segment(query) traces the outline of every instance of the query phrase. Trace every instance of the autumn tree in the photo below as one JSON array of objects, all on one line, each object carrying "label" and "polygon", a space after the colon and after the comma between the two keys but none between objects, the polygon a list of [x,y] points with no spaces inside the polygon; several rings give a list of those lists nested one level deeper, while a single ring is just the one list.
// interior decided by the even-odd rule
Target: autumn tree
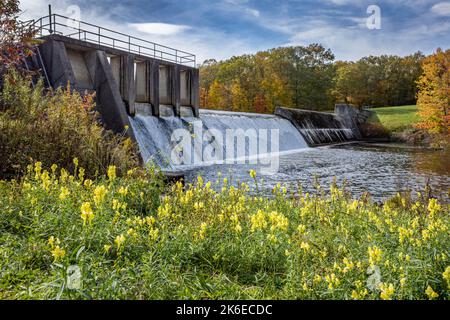
[{"label": "autumn tree", "polygon": [[435,54],[428,56],[422,63],[423,72],[417,83],[418,87],[418,98],[417,102],[421,119],[417,126],[428,131],[432,134],[446,137],[448,142],[448,137],[450,126],[450,49],[445,51],[438,49]]},{"label": "autumn tree", "polygon": [[27,71],[23,67],[23,63],[24,59],[32,54],[31,48],[35,42],[34,38],[35,32],[33,25],[20,22],[19,19],[20,12],[18,0],[1,0],[0,3],[0,75],[4,74],[6,70],[13,68],[21,73],[25,73]]}]

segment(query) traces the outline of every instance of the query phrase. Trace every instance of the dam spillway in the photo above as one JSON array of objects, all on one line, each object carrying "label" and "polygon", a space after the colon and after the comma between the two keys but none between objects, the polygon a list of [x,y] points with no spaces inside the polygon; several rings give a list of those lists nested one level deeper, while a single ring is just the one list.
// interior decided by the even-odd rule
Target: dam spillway
[{"label": "dam spillway", "polygon": [[100,115],[102,126],[121,135],[127,127],[126,133],[139,146],[141,157],[144,163],[151,161],[166,171],[186,170],[207,164],[236,163],[261,164],[267,159],[317,146],[359,139],[358,118],[360,113],[345,104],[335,109],[335,114],[277,107],[274,115],[268,115],[199,110],[199,70],[196,65],[195,55],[80,21],[76,28],[65,24],[66,17],[51,13],[45,17],[32,22],[41,41],[36,50],[39,61],[31,63],[32,69],[44,74],[48,86],[53,88],[64,87],[70,82],[70,88],[82,94],[95,92],[96,110]]},{"label": "dam spillway", "polygon": [[[295,152],[309,148],[303,137],[290,121],[274,115],[262,115],[241,113],[200,110],[200,118],[190,117],[181,118],[177,117],[155,117],[138,110],[137,114],[129,119],[141,152],[142,157],[145,163],[152,162],[166,171],[188,170],[194,167],[205,165],[227,163],[255,163],[268,157]],[[184,162],[177,161],[177,145],[180,141],[177,131],[189,133],[187,146],[192,150],[187,157]]]}]

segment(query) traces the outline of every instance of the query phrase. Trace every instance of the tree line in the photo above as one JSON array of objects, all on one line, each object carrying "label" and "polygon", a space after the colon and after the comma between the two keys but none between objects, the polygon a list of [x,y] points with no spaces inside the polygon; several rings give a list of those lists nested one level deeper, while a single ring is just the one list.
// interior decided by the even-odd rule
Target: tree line
[{"label": "tree line", "polygon": [[333,53],[319,44],[312,44],[308,46],[283,47],[260,52],[250,55],[236,56],[224,61],[207,60],[200,66],[201,82],[200,102],[202,108],[263,113],[272,113],[277,106],[316,110],[332,110],[335,103],[349,103],[359,107],[416,104],[417,81],[422,73],[421,62],[425,58],[420,52],[404,57],[392,55],[373,56],[365,57],[355,62],[336,61]]}]

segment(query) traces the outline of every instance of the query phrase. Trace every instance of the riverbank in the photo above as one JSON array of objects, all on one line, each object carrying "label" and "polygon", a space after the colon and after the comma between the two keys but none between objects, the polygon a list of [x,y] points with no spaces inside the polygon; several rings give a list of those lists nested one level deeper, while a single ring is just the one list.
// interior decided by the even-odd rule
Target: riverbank
[{"label": "riverbank", "polygon": [[378,142],[388,142],[403,143],[412,146],[420,146],[424,148],[437,149],[433,144],[433,139],[426,131],[415,128],[414,124],[418,122],[420,119],[417,113],[418,109],[416,105],[407,105],[405,106],[392,106],[369,109],[374,112],[374,116],[368,120],[368,122],[363,129],[365,135],[368,140]]}]

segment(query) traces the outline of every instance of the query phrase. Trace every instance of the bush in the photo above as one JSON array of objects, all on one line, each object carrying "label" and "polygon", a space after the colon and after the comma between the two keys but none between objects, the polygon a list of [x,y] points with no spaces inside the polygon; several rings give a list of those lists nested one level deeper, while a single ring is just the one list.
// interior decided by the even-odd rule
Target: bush
[{"label": "bush", "polygon": [[329,195],[319,190],[316,194],[300,194],[299,198],[291,197],[289,191],[278,186],[274,190],[272,199],[249,194],[249,186],[232,187],[227,181],[205,182],[201,179],[184,189],[180,183],[173,185],[161,200],[162,184],[158,174],[150,170],[146,176],[127,175],[117,179],[113,166],[108,171],[108,176],[95,181],[85,180],[78,167],[73,176],[56,167],[46,173],[38,162],[21,182],[0,182],[0,244],[0,299],[267,299],[446,299],[450,298],[449,207],[423,195],[414,200],[408,195],[399,195],[380,206],[372,203],[368,197],[354,201],[345,190],[332,186]]},{"label": "bush", "polygon": [[33,89],[29,78],[20,76],[15,72],[11,72],[5,76],[4,87],[0,97],[0,177],[10,178],[24,171],[28,164],[38,160],[47,168],[54,164],[73,170],[72,160],[77,156],[80,166],[84,167],[88,176],[93,176],[100,172],[104,172],[109,165],[115,165],[121,173],[138,165],[138,159],[132,141],[124,135],[116,135],[103,129],[98,123],[98,116],[94,109],[93,95],[87,95],[83,97],[67,88],[45,93],[41,82]]}]

